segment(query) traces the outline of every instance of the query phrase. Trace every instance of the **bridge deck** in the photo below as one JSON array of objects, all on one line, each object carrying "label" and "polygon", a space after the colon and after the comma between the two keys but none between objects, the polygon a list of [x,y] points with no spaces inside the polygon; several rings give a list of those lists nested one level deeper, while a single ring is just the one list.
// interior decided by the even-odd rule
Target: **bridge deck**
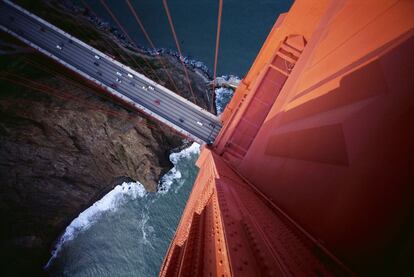
[{"label": "bridge deck", "polygon": [[0,28],[14,36],[86,78],[104,88],[110,93],[134,106],[138,109],[173,128],[185,136],[200,143],[208,143],[214,141],[221,128],[221,122],[217,117],[187,100],[101,52],[40,18],[9,1],[3,0],[0,4]]}]

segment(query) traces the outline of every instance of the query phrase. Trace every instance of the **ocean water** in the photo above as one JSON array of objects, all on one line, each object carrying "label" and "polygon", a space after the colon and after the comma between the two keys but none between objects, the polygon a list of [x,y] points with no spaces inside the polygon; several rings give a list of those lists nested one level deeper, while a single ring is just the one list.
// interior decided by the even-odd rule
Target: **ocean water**
[{"label": "ocean water", "polygon": [[190,147],[178,153],[170,154],[170,160],[176,165],[161,179],[162,191],[155,193],[147,193],[141,183],[124,183],[118,186],[89,208],[80,214],[67,228],[56,246],[52,256],[45,268],[51,276],[156,276],[173,235],[198,172],[195,162],[199,154],[199,144],[193,143]]},{"label": "ocean water", "polygon": [[[223,0],[223,6],[218,67],[218,75],[225,75],[230,74],[242,77],[246,74],[271,29],[279,14],[287,11],[294,0]],[[183,55],[202,62],[209,68],[213,70],[216,36],[218,8],[219,0],[169,0],[168,4]],[[149,35],[157,48],[177,49],[173,38],[163,5],[161,0],[130,0]],[[105,0],[114,14],[137,44],[150,47],[143,33],[133,17],[125,1]],[[92,8],[100,17],[116,26],[111,17],[101,5],[99,0],[86,0]]]},{"label": "ocean water", "polygon": [[[162,262],[179,221],[198,171],[195,163],[199,154],[199,145],[194,143],[187,149],[169,156],[175,167],[165,175],[160,182],[161,190],[157,193],[147,193],[141,183],[125,183],[117,187],[82,213],[69,225],[51,253],[51,258],[45,268],[51,276],[157,276]],[[234,75],[243,77],[253,61],[279,13],[287,11],[293,0],[224,0],[221,42],[218,71],[219,75]],[[211,69],[213,64],[218,1],[196,0],[198,1],[168,0],[169,5],[184,54],[195,60],[201,61]],[[162,6],[162,0],[131,0],[155,44],[158,48],[176,49]],[[141,32],[130,14],[124,1],[107,1],[113,11],[137,43],[148,47]],[[215,91],[218,114],[222,112],[233,94],[233,90],[218,87]],[[107,21],[112,21],[97,0],[87,0],[98,14]]]}]

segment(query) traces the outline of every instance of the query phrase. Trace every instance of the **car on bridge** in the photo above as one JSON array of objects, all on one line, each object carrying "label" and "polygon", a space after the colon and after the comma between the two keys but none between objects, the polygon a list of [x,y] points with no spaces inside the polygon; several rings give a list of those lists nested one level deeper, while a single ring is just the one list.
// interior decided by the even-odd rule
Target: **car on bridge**
[{"label": "car on bridge", "polygon": [[59,44],[57,44],[56,47],[57,49],[62,50],[63,50],[63,44],[61,43]]}]

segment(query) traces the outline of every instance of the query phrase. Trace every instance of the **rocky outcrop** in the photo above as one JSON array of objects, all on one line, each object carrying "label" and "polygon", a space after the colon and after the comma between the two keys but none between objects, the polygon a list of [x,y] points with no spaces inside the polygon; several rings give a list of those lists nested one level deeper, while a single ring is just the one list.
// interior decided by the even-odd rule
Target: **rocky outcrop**
[{"label": "rocky outcrop", "polygon": [[[168,158],[170,150],[182,144],[182,139],[166,128],[136,113],[128,111],[108,101],[102,99],[87,89],[71,90],[71,96],[77,96],[76,101],[51,96],[28,89],[21,88],[17,91],[3,95],[0,100],[0,209],[2,221],[1,240],[2,262],[19,264],[23,262],[24,267],[33,262],[39,269],[55,239],[71,220],[92,203],[110,190],[124,178],[140,181],[150,191],[155,191],[160,177],[172,167]],[[29,254],[30,259],[21,259],[30,252],[42,253],[37,260]],[[59,82],[62,92],[68,89],[63,82]],[[18,257],[9,255],[17,250]]]}]

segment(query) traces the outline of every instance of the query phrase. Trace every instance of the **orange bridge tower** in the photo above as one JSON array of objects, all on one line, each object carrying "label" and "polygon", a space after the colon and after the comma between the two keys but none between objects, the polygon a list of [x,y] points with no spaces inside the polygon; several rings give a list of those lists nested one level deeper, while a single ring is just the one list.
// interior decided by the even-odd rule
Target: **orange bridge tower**
[{"label": "orange bridge tower", "polygon": [[200,171],[174,238],[169,248],[161,269],[160,276],[304,276],[381,275],[408,273],[414,253],[414,1],[382,0],[321,0],[317,1],[297,0],[288,13],[280,15],[249,72],[237,89],[234,96],[221,117],[224,126],[213,146],[204,148],[197,162]]}]

